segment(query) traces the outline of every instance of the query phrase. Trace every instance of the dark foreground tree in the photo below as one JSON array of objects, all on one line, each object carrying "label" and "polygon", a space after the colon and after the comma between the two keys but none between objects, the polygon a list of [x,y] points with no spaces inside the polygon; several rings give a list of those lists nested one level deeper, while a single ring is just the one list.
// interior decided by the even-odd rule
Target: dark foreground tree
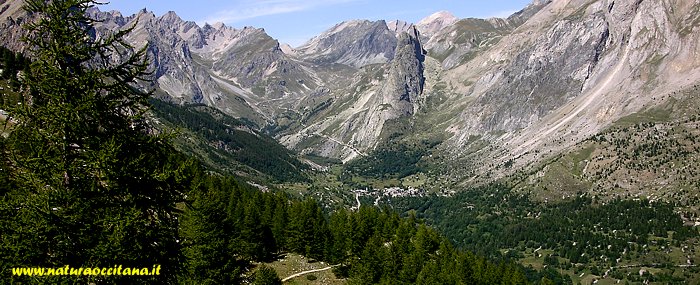
[{"label": "dark foreground tree", "polygon": [[17,122],[8,139],[5,155],[13,187],[0,194],[0,227],[2,234],[0,241],[0,264],[3,278],[10,276],[9,267],[32,266],[61,267],[67,265],[74,267],[145,267],[162,266],[159,276],[117,277],[94,276],[40,277],[39,282],[54,283],[95,281],[99,283],[173,283],[182,261],[179,252],[177,222],[175,205],[182,200],[183,190],[188,179],[184,173],[187,163],[173,156],[172,148],[165,137],[151,135],[143,116],[148,106],[147,100],[150,94],[139,89],[137,84],[148,74],[145,48],[135,51],[123,39],[129,30],[98,36],[86,11],[98,2],[90,0],[28,0],[25,7],[35,20],[25,26],[29,33],[26,38],[32,63],[24,83],[22,104],[10,111]]}]

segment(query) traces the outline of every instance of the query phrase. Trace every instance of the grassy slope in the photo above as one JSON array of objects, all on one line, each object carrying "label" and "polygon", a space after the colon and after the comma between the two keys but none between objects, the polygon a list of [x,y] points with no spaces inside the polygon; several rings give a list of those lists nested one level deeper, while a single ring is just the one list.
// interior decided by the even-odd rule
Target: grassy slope
[{"label": "grassy slope", "polygon": [[700,188],[700,111],[700,102],[697,98],[700,89],[687,90],[687,99],[672,99],[658,107],[622,118],[606,130],[577,145],[574,149],[536,167],[530,172],[520,172],[513,180],[520,191],[531,191],[540,199],[556,200],[575,195],[578,191],[588,192],[603,197],[643,197],[651,199],[661,198],[672,201],[678,201],[696,210],[697,195]]},{"label": "grassy slope", "polygon": [[[281,279],[303,271],[325,268],[330,265],[329,264],[311,260],[303,256],[290,253],[276,261],[266,264],[273,268]],[[347,284],[347,280],[336,278],[332,271],[333,270],[326,270],[312,273],[294,278],[287,281],[283,284]],[[313,275],[318,278],[315,280],[308,280],[306,275]]]}]

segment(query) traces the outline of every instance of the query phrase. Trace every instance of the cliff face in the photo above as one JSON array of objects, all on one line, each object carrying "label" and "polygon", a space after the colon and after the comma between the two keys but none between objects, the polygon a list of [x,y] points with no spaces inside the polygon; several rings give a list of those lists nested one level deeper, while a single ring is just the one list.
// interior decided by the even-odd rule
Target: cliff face
[{"label": "cliff face", "polygon": [[0,44],[15,51],[25,51],[26,49],[21,39],[26,32],[21,26],[31,20],[31,16],[27,15],[23,8],[23,1],[4,1],[0,1],[0,32]]},{"label": "cliff face", "polygon": [[[387,121],[400,118],[411,118],[419,109],[425,100],[422,96],[425,82],[424,71],[425,52],[422,47],[418,30],[412,26],[407,31],[399,34],[393,54],[393,59],[385,65],[362,68],[356,72],[349,85],[330,91],[348,95],[333,97],[338,104],[347,106],[333,111],[330,107],[322,118],[298,132],[282,135],[281,142],[302,152],[314,152],[324,156],[338,157],[348,160],[362,154],[365,150],[373,148],[377,143]],[[307,141],[320,138],[324,141],[319,146],[303,147]]]},{"label": "cliff face", "polygon": [[498,78],[498,82],[492,85],[478,100],[475,106],[479,110],[473,110],[482,116],[481,131],[503,130],[508,132],[521,129],[532,123],[532,119],[541,118],[553,109],[565,103],[580,94],[584,86],[594,71],[609,43],[610,31],[604,13],[598,12],[588,16],[583,20],[566,20],[557,22],[549,29],[523,48],[503,69],[487,75],[484,79],[489,77]]},{"label": "cliff face", "polygon": [[390,105],[390,115],[386,118],[394,118],[404,116],[410,116],[417,112],[423,99],[421,96],[424,88],[425,80],[423,73],[424,71],[425,52],[420,43],[418,30],[414,27],[407,32],[401,33],[398,39],[394,58],[389,67],[388,75],[381,90],[382,97],[382,104]]},{"label": "cliff face", "polygon": [[372,103],[365,106],[369,111],[364,114],[363,122],[350,134],[343,134],[346,136],[350,135],[355,143],[364,149],[374,146],[382,132],[386,122],[389,120],[412,116],[417,112],[424,101],[423,92],[425,81],[423,64],[425,59],[424,51],[420,43],[418,30],[414,27],[407,32],[401,33],[398,40],[394,59],[390,62],[387,73],[382,83],[379,87]]},{"label": "cliff face", "polygon": [[126,38],[137,48],[148,46],[148,55],[152,60],[152,67],[158,88],[167,93],[174,100],[181,102],[202,103],[211,101],[210,96],[216,92],[212,87],[210,78],[197,76],[207,73],[193,62],[190,46],[178,33],[188,25],[173,13],[168,13],[158,18],[150,11],[142,10],[137,14],[126,18],[114,13],[101,12],[94,10],[95,17],[103,22],[98,28],[99,33],[110,33],[115,30],[128,27],[133,27],[133,32]]}]

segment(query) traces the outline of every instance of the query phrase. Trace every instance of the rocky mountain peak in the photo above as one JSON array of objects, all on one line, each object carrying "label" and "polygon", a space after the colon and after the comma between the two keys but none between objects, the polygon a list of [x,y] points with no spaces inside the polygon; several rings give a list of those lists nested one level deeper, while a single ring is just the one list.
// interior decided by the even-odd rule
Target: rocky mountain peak
[{"label": "rocky mountain peak", "polygon": [[458,18],[451,13],[452,12],[442,10],[444,11],[439,11],[432,14],[418,22],[418,25],[424,25],[429,24],[435,22],[454,22],[458,20]]},{"label": "rocky mountain peak", "polygon": [[419,109],[422,99],[420,96],[423,92],[425,82],[425,78],[423,74],[424,69],[425,53],[420,42],[420,36],[416,27],[412,27],[409,31],[401,33],[398,39],[395,53],[395,57],[392,61],[389,71],[389,75],[383,90],[384,100],[384,104],[390,104],[392,107],[393,117],[412,115]]},{"label": "rocky mountain peak", "polygon": [[169,11],[158,18],[160,19],[159,20],[163,22],[170,23],[179,23],[184,21],[173,11]]},{"label": "rocky mountain peak", "polygon": [[113,10],[108,13],[113,17],[118,18],[116,17],[123,18],[123,16],[121,12],[116,10]]},{"label": "rocky mountain peak", "polygon": [[387,22],[387,26],[389,30],[395,33],[397,37],[403,32],[407,32],[412,28],[413,24],[403,21],[399,20],[395,20],[393,21]]},{"label": "rocky mountain peak", "polygon": [[456,23],[459,19],[451,13],[447,11],[439,11],[423,19],[416,24],[421,33],[427,36],[434,34],[439,31],[450,25]]},{"label": "rocky mountain peak", "polygon": [[95,19],[102,22],[103,26],[108,29],[114,30],[118,29],[124,25],[125,25],[127,21],[119,11],[114,10],[107,12],[101,12],[97,7],[93,7],[87,10],[88,15],[89,15]]},{"label": "rocky mountain peak", "polygon": [[335,26],[309,41],[297,49],[301,57],[317,63],[340,63],[358,68],[370,64],[385,63],[391,60],[394,56],[394,50],[396,46],[396,36],[394,32],[390,31],[385,21],[354,20],[341,23]]},{"label": "rocky mountain peak", "polygon": [[335,25],[332,28],[325,32],[320,35],[320,36],[338,33],[344,30],[359,26],[363,24],[369,23],[369,21],[367,20],[348,20]]},{"label": "rocky mountain peak", "polygon": [[227,26],[222,22],[217,22],[210,26],[210,27],[214,28],[216,30],[221,30],[227,28]]},{"label": "rocky mountain peak", "polygon": [[280,48],[282,52],[288,55],[293,55],[294,57],[297,53],[295,49],[293,47],[288,44],[285,43],[280,45]]},{"label": "rocky mountain peak", "polygon": [[[367,149],[376,146],[378,139],[384,131],[384,126],[387,121],[399,118],[414,116],[424,103],[423,93],[425,82],[424,69],[425,53],[420,43],[420,37],[417,29],[413,27],[407,31],[400,34],[397,41],[394,57],[388,65],[384,78],[377,91],[368,93],[368,99],[367,112],[357,114],[357,118],[352,118],[349,127],[355,127],[355,134],[350,134],[351,138],[360,148]],[[355,157],[357,152],[345,152],[344,159]]]},{"label": "rocky mountain peak", "polygon": [[137,18],[139,16],[145,15],[155,17],[155,14],[152,12],[147,10],[147,8],[143,7],[145,8],[140,9],[136,14]]},{"label": "rocky mountain peak", "polygon": [[141,25],[150,25],[151,22],[158,19],[157,18],[156,16],[153,12],[149,11],[145,8],[144,8],[140,10],[134,15],[128,18],[128,20],[130,20],[137,19]]}]

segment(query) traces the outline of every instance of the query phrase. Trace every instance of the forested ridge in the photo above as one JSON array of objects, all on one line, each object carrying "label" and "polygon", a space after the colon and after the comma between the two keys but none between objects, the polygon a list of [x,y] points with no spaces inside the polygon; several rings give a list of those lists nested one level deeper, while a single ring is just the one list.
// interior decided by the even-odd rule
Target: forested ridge
[{"label": "forested ridge", "polygon": [[[151,99],[152,110],[157,118],[185,130],[190,133],[181,133],[178,138],[182,151],[189,155],[202,157],[209,168],[228,174],[236,173],[236,168],[232,168],[232,164],[242,164],[252,169],[252,171],[245,169],[241,172],[252,172],[251,177],[261,173],[276,182],[285,181],[307,181],[304,172],[308,167],[300,162],[292,153],[270,137],[254,130],[256,126],[250,123],[235,119],[215,109],[201,105],[191,105],[179,106],[156,99]],[[192,145],[191,141],[204,141],[205,145]],[[194,139],[189,136],[198,137]]]}]

